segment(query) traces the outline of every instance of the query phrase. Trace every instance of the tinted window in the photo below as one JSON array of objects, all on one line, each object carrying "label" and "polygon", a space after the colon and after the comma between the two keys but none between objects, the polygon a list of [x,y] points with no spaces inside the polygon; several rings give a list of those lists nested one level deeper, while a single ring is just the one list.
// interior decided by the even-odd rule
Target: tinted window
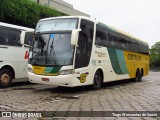
[{"label": "tinted window", "polygon": [[30,45],[33,38],[33,33],[31,32],[26,32],[25,37],[24,44]]},{"label": "tinted window", "polygon": [[96,37],[95,44],[98,45],[108,47],[124,50],[134,52],[145,54],[149,54],[149,49],[148,45],[142,42],[140,42],[140,41],[130,37],[117,32],[110,29],[100,24],[99,23],[96,27]]},{"label": "tinted window", "polygon": [[114,42],[114,47],[118,49],[120,48],[120,43],[119,36],[118,35],[114,35],[113,34],[112,39]]},{"label": "tinted window", "polygon": [[128,43],[129,47],[129,51],[136,52],[141,52],[139,51],[140,47],[137,41],[131,38],[129,42],[128,40],[129,45]]},{"label": "tinted window", "polygon": [[75,68],[87,67],[89,63],[90,59],[91,52],[92,48],[93,37],[93,33],[94,23],[86,20],[84,20],[82,18],[80,28],[81,28],[81,32],[79,33],[78,44],[77,50],[76,53],[76,57]]},{"label": "tinted window", "polygon": [[128,50],[128,42],[129,38],[123,35],[121,35],[120,40],[120,48],[123,50]]},{"label": "tinted window", "polygon": [[112,35],[110,33],[108,34],[109,46],[114,46],[115,43],[114,42]]},{"label": "tinted window", "polygon": [[98,25],[96,27],[96,37],[95,44],[98,45],[103,46],[107,46],[108,44],[108,40],[107,31],[106,33],[105,28],[102,27]]},{"label": "tinted window", "polygon": [[148,45],[141,42],[139,43],[140,49],[140,53],[145,54],[149,54],[149,49]]},{"label": "tinted window", "polygon": [[0,27],[0,44],[3,45],[4,45],[19,46],[20,44],[20,37],[21,31],[19,31],[17,30],[4,27]]},{"label": "tinted window", "polygon": [[112,47],[119,49],[120,47],[120,42],[119,35],[115,33],[116,34],[110,33],[108,34],[109,42],[109,46]]}]

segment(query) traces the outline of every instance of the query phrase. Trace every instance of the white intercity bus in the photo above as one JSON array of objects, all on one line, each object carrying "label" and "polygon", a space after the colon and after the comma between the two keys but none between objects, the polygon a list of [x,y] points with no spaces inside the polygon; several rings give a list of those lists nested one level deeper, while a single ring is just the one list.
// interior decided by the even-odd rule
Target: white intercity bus
[{"label": "white intercity bus", "polygon": [[93,19],[81,16],[66,16],[64,17],[56,17],[43,19],[39,20],[39,21],[36,27],[29,55],[28,73],[29,81],[34,83],[47,84],[61,86],[72,87],[76,86],[93,85],[93,89],[99,89],[104,82],[133,78],[137,81],[141,81],[142,77],[148,75],[149,67],[149,47],[147,43],[129,34],[112,27],[104,24]]},{"label": "white intercity bus", "polygon": [[30,44],[33,37],[33,35],[34,29],[24,27],[0,22],[0,88],[2,88],[9,87],[13,80],[16,81],[20,80],[21,79],[28,78],[27,72],[27,68],[29,51],[29,46],[30,48],[29,42]]}]

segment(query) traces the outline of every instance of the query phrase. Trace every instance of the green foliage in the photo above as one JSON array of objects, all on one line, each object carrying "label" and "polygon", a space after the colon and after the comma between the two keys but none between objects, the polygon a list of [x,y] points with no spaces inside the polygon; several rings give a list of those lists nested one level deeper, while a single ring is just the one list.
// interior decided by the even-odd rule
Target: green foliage
[{"label": "green foliage", "polygon": [[151,48],[150,53],[150,66],[152,67],[156,67],[160,68],[160,42],[156,42]]},{"label": "green foliage", "polygon": [[46,7],[48,6],[43,6],[33,2],[29,0],[0,0],[0,21],[3,22],[19,25],[29,27],[35,28],[36,24],[37,23],[39,19],[50,17],[63,16],[67,14],[65,14],[60,12],[53,9]]}]

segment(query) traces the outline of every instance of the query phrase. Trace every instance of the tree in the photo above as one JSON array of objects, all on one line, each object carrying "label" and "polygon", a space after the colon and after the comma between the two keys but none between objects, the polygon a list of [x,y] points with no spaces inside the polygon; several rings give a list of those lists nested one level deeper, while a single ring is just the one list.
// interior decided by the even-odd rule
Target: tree
[{"label": "tree", "polygon": [[50,17],[63,16],[67,15],[61,12],[43,5],[38,4],[35,2],[30,1],[32,0],[0,0],[0,22],[3,22],[18,25],[28,27],[35,28],[36,24],[37,23],[39,19]]},{"label": "tree", "polygon": [[151,48],[150,53],[150,66],[152,67],[156,67],[160,68],[160,42],[156,42]]},{"label": "tree", "polygon": [[38,5],[40,2],[40,0],[37,0]]}]

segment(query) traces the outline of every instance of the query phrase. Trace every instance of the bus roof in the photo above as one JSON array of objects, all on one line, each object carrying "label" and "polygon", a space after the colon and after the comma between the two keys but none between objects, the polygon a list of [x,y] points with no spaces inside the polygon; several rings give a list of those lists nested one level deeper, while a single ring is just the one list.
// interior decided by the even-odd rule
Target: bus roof
[{"label": "bus roof", "polygon": [[38,21],[52,20],[53,19],[68,18],[79,18],[83,19],[81,18],[86,19],[90,21],[98,23],[102,26],[106,28],[108,28],[108,29],[121,34],[127,36],[136,40],[140,42],[144,42],[143,43],[148,45],[149,44],[145,41],[135,37],[132,35],[128,33],[113,27],[100,22],[95,19],[90,18],[85,16],[59,16],[57,17],[53,17],[41,19]]},{"label": "bus roof", "polygon": [[0,22],[0,26],[8,27],[17,29],[27,31],[34,31],[34,29],[26,27],[24,27],[16,25],[6,23]]},{"label": "bus roof", "polygon": [[82,18],[80,19],[84,18],[82,19],[87,19],[87,20],[95,22],[95,20],[90,18],[91,17],[81,16],[60,16],[56,17],[53,17],[41,19],[38,21],[42,21],[55,19],[68,18]]}]

